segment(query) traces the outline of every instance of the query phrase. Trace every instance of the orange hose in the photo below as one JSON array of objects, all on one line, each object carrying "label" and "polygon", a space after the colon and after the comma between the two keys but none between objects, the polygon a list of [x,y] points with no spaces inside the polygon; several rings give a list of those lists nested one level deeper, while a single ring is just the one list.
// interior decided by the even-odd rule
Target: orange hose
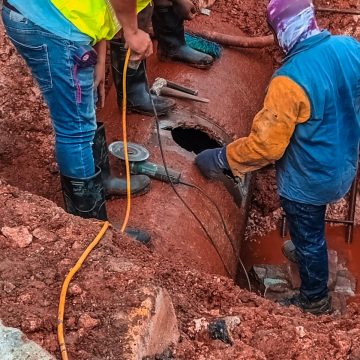
[{"label": "orange hose", "polygon": [[[82,266],[87,257],[102,239],[110,225],[110,223],[106,220],[101,230],[93,241],[84,252],[79,259],[74,267],[71,269],[66,277],[62,286],[58,310],[58,325],[57,329],[58,337],[58,341],[61,353],[62,360],[68,360],[68,356],[64,336],[64,318],[66,298],[69,285],[72,279]],[[131,51],[129,49],[126,56],[123,73],[123,103],[122,116],[123,134],[124,150],[126,166],[127,194],[127,205],[126,212],[122,227],[120,232],[124,233],[129,221],[131,206],[131,194],[130,171],[127,136],[127,118],[126,114],[127,106],[127,88],[126,84],[127,70],[130,58]]]},{"label": "orange hose", "polygon": [[88,247],[85,251],[81,256],[74,267],[70,271],[66,277],[64,282],[62,286],[59,305],[58,312],[58,342],[60,347],[61,355],[63,360],[68,360],[68,357],[64,337],[64,313],[66,298],[67,291],[70,283],[72,279],[81,267],[88,256],[91,252],[97,245],[100,241],[106,232],[110,224],[109,222],[105,222],[101,230],[92,243]]},{"label": "orange hose", "polygon": [[127,118],[126,114],[127,110],[127,84],[126,82],[128,65],[130,60],[131,51],[132,50],[128,49],[125,60],[125,63],[123,71],[123,97],[122,116],[123,136],[124,150],[126,169],[127,196],[127,205],[126,212],[123,224],[121,230],[122,233],[124,233],[129,221],[130,214],[131,210],[131,188],[130,171],[129,156],[128,152],[127,131]]}]

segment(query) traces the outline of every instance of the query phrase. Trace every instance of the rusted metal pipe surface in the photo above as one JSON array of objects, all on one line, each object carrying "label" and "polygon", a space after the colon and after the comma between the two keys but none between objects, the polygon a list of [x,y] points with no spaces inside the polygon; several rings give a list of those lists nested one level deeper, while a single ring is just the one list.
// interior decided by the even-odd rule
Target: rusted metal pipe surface
[{"label": "rusted metal pipe surface", "polygon": [[[177,109],[166,117],[160,118],[160,132],[168,167],[182,172],[182,180],[200,186],[216,203],[220,209],[236,248],[236,252],[241,254],[241,242],[244,236],[247,217],[246,205],[242,208],[237,206],[232,197],[222,183],[210,181],[202,177],[194,164],[195,154],[178,145],[174,140],[171,130],[177,126],[201,130],[223,145],[239,137],[248,135],[254,115],[261,109],[266,89],[273,70],[271,57],[260,50],[248,50],[241,52],[234,49],[225,49],[222,58],[208,71],[199,70],[179,63],[160,62],[155,56],[149,59],[148,64],[150,82],[160,77],[199,91],[199,96],[209,98],[211,103],[206,104],[183,100],[177,100]],[[185,263],[189,266],[209,273],[227,275],[223,263],[231,270],[233,279],[241,271],[231,245],[224,231],[221,219],[214,206],[196,190],[181,185],[177,186],[178,191],[201,220],[212,237],[222,257],[219,257],[203,230],[176,196],[168,184],[153,180],[148,194],[133,199],[130,226],[149,231],[153,238],[152,248],[172,261]],[[162,165],[154,118],[139,115],[129,115],[128,120],[128,140],[145,146],[151,153],[150,161]],[[99,119],[103,120],[106,127],[108,142],[121,140],[121,117],[116,102],[115,89],[111,88],[105,108],[99,115]],[[121,220],[125,206],[125,200],[117,199],[108,202],[108,214],[111,221],[115,223]],[[111,159],[115,175],[121,172],[117,159]]]},{"label": "rusted metal pipe surface", "polygon": [[196,31],[189,31],[191,34],[202,37],[209,40],[213,41],[221,45],[226,46],[232,47],[255,48],[262,48],[270,46],[274,44],[274,36],[272,35],[257,37],[238,36],[225,34],[212,31],[198,30]]}]

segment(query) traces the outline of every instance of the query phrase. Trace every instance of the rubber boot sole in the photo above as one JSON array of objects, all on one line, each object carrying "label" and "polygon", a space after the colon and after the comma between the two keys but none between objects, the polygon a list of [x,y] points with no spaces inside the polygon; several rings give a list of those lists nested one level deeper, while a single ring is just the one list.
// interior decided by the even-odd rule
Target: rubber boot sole
[{"label": "rubber boot sole", "polygon": [[191,63],[175,59],[170,58],[172,57],[167,57],[163,55],[158,54],[158,57],[159,61],[164,62],[172,62],[179,63],[190,66],[191,67],[203,70],[208,70],[213,66],[214,62],[209,64],[201,64]]}]

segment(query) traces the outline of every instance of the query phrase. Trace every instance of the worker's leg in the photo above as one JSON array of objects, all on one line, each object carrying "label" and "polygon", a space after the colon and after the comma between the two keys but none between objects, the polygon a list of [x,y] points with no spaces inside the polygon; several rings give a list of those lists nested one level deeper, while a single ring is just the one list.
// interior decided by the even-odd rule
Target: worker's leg
[{"label": "worker's leg", "polygon": [[[158,42],[158,55],[161,60],[170,60],[182,62],[198,68],[208,68],[213,64],[214,60],[211,56],[193,49],[186,45],[184,25],[184,18],[172,3],[168,0],[154,0],[154,13],[152,19],[154,32]],[[181,1],[178,1],[178,6],[181,6]]]},{"label": "worker's leg", "polygon": [[[154,115],[153,106],[150,97],[147,81],[146,72],[146,61],[142,60],[137,69],[128,68],[127,73],[127,109],[130,111],[148,115]],[[118,39],[115,39],[110,42],[111,48],[111,60],[113,77],[117,93],[117,98],[119,107],[122,108],[123,92],[123,88],[122,84],[123,76],[123,70],[127,51],[124,38],[120,36]],[[175,106],[175,101],[164,97],[152,95],[153,102],[155,106],[158,115],[164,115]],[[138,18],[139,28],[145,31],[149,31],[149,27],[151,22],[152,12],[153,7],[150,5],[138,14]]]},{"label": "worker's leg", "polygon": [[[74,70],[74,55],[81,45],[58,37],[37,26],[18,13],[4,9],[3,18],[7,33],[19,53],[23,57],[30,68],[34,77],[38,83],[43,96],[48,105],[55,132],[55,142],[56,156],[60,171],[63,175],[71,177],[84,178],[94,175],[95,171],[92,149],[92,143],[96,128],[96,119],[95,115],[93,83],[94,75],[94,67],[79,69],[75,75]],[[81,89],[81,100],[79,97],[77,83]]]},{"label": "worker's leg", "polygon": [[299,269],[301,280],[300,294],[305,302],[315,303],[328,298],[328,261],[327,246],[324,234],[325,230],[325,217],[326,205],[318,206],[300,203],[281,198],[281,202],[287,218],[291,237],[296,249],[296,257]]},{"label": "worker's leg", "polygon": [[95,217],[101,219],[106,219],[105,199],[100,169],[95,170],[92,148],[92,144],[96,128],[96,122],[94,104],[94,67],[81,68],[76,72],[73,57],[82,45],[58,37],[37,26],[18,13],[4,8],[2,16],[8,35],[18,51],[30,68],[34,77],[39,85],[43,96],[48,105],[55,133],[55,142],[56,156],[60,171],[66,211],[84,217]]}]

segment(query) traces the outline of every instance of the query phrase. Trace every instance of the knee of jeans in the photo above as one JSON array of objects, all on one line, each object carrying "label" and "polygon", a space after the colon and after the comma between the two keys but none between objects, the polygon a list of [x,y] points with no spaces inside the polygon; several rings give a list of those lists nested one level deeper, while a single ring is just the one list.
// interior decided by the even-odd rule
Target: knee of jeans
[{"label": "knee of jeans", "polygon": [[92,146],[96,130],[96,124],[95,124],[93,129],[81,132],[81,131],[77,129],[73,131],[56,131],[56,143],[63,145],[68,145],[70,146],[75,145]]},{"label": "knee of jeans", "polygon": [[325,256],[327,259],[327,251],[326,242],[324,241],[323,243],[315,244],[313,244],[305,246],[296,247],[296,254],[299,259],[309,259],[318,258],[322,260]]}]

